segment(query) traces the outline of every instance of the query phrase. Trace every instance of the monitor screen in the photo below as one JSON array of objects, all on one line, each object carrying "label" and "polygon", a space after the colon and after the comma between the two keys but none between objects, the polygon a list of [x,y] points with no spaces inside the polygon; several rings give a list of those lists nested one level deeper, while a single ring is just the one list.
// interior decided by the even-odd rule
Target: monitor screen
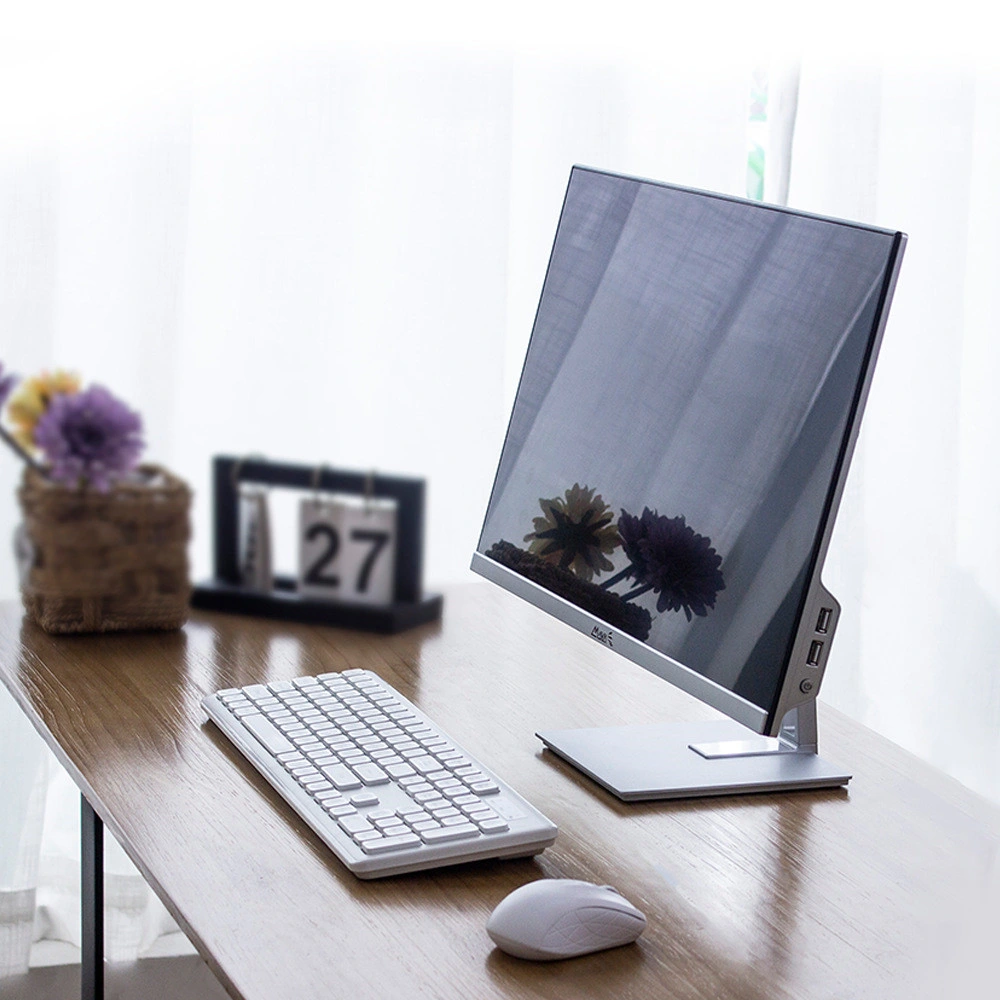
[{"label": "monitor screen", "polygon": [[898,234],[734,199],[580,168],[573,169],[502,454],[477,553],[528,581],[767,713],[775,706],[806,589],[814,573],[876,337]]}]

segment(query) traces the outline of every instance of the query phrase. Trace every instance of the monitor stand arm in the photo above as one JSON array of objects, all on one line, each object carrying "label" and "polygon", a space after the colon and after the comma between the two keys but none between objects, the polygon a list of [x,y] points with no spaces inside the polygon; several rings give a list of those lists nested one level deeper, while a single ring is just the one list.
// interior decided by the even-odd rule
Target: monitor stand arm
[{"label": "monitor stand arm", "polygon": [[667,799],[844,786],[852,775],[819,757],[816,706],[814,699],[786,713],[778,737],[762,737],[731,720],[694,723],[676,723],[540,732],[536,734],[546,746],[623,800]]},{"label": "monitor stand arm", "polygon": [[794,753],[818,754],[818,732],[816,704],[813,700],[788,711],[782,722],[778,737],[773,738],[756,735],[743,739],[690,744],[690,749],[707,759],[712,759]]}]

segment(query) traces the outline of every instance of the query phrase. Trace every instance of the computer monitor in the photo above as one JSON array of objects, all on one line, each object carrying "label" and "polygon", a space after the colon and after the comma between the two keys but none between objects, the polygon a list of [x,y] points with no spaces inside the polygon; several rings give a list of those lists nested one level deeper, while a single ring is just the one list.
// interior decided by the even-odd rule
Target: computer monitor
[{"label": "computer monitor", "polygon": [[695,190],[575,166],[569,181],[523,370],[472,569],[731,717],[713,722],[538,732],[545,744],[625,800],[844,785],[851,777],[818,756],[815,704],[841,609],[819,580],[905,245],[905,234]]}]

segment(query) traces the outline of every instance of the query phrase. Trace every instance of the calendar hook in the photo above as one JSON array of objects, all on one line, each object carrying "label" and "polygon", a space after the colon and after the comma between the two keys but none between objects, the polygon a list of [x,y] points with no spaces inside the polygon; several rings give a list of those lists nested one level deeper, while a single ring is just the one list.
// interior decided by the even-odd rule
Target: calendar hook
[{"label": "calendar hook", "polygon": [[234,489],[238,491],[240,483],[243,467],[247,463],[253,461],[266,461],[266,456],[260,453],[250,453],[237,459],[231,469],[231,482]]},{"label": "calendar hook", "polygon": [[375,488],[375,479],[376,471],[373,469],[366,473],[364,487],[364,507],[366,515],[370,514],[371,506],[371,502],[374,496]]}]

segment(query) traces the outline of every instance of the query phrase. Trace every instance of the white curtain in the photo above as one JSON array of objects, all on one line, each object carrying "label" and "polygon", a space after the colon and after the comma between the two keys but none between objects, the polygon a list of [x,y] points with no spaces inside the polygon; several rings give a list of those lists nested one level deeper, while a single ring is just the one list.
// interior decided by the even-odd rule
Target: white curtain
[{"label": "white curtain", "polygon": [[[658,48],[629,58],[536,52],[517,47],[354,46],[270,50],[205,70],[155,66],[108,51],[81,76],[32,52],[5,67],[19,97],[5,106],[0,151],[0,360],[22,375],[61,365],[103,383],[142,411],[151,457],[181,473],[196,489],[192,554],[196,579],[210,572],[209,459],[221,452],[422,475],[430,482],[426,580],[432,585],[462,579],[477,538],[570,167],[576,162],[733,193],[744,192],[749,66],[726,53],[696,63],[664,58]],[[6,695],[0,697],[4,815],[0,830],[0,972],[24,966],[32,935],[77,940],[77,799],[64,774],[46,780],[44,756]],[[134,956],[169,924],[114,846],[109,857],[109,955]],[[16,523],[14,458],[0,455],[0,541]],[[291,511],[276,511],[278,562],[292,568]],[[17,594],[12,559],[0,559],[0,594]]]},{"label": "white curtain", "polygon": [[1000,391],[1000,196],[1000,78],[995,65],[966,59],[960,66],[944,59],[860,61],[851,69],[817,57],[802,64],[791,164],[789,202],[792,206],[904,230],[910,237],[859,443],[824,578],[845,606],[824,686],[824,698],[986,795],[1000,801],[1000,683],[996,666],[1000,640]]}]

